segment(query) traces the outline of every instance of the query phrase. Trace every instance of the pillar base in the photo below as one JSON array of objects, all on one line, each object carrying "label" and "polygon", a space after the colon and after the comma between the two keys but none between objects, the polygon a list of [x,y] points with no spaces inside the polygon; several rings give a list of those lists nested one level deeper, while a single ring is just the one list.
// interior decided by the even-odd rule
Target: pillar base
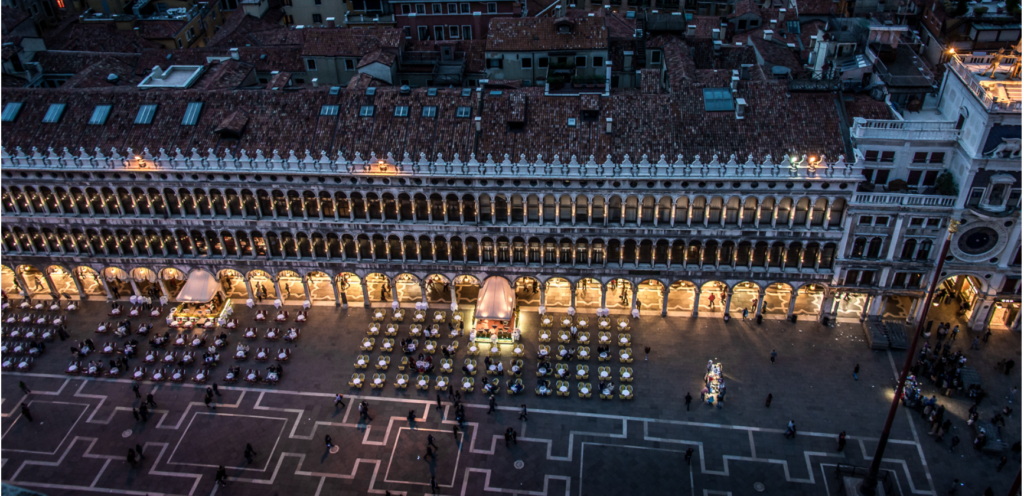
[{"label": "pillar base", "polygon": [[881,480],[878,481],[876,489],[874,493],[865,492],[862,488],[862,484],[865,479],[860,477],[845,476],[843,479],[843,485],[845,489],[845,494],[853,496],[888,496]]}]

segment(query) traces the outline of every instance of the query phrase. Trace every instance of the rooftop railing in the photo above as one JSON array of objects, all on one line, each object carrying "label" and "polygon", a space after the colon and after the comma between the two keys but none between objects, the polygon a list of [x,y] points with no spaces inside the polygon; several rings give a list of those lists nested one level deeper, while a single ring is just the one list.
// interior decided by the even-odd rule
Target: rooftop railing
[{"label": "rooftop railing", "polygon": [[859,205],[913,206],[918,207],[949,208],[955,207],[957,196],[927,195],[923,195],[908,193],[855,193],[850,204]]},{"label": "rooftop railing", "polygon": [[673,159],[663,156],[652,161],[645,154],[635,163],[628,154],[615,162],[609,154],[601,163],[593,156],[581,161],[574,155],[565,160],[555,154],[548,162],[539,154],[530,162],[524,153],[516,160],[506,154],[496,159],[490,155],[478,159],[474,153],[465,161],[457,154],[447,158],[440,155],[431,160],[422,152],[416,160],[406,153],[398,160],[389,152],[382,158],[373,153],[367,158],[358,153],[347,157],[340,154],[333,158],[321,150],[318,158],[307,150],[302,159],[292,150],[283,156],[275,149],[269,158],[259,149],[250,157],[244,149],[238,157],[228,151],[222,156],[209,151],[204,155],[194,149],[187,156],[177,149],[170,156],[163,148],[154,156],[148,148],[138,153],[128,147],[123,155],[113,148],[107,155],[97,148],[91,155],[81,147],[76,155],[66,148],[59,155],[52,147],[44,153],[34,147],[27,154],[17,146],[12,155],[5,149],[0,149],[2,168],[64,170],[186,171],[222,171],[328,173],[375,176],[439,176],[553,178],[690,178],[694,180],[758,179],[768,182],[779,181],[791,188],[802,187],[797,181],[839,180],[853,184],[863,179],[861,163],[848,163],[842,155],[834,162],[784,155],[779,162],[768,155],[758,164],[751,155],[742,163],[733,155],[726,161],[720,161],[717,155],[707,162],[696,156],[687,163],[680,154]]},{"label": "rooftop railing", "polygon": [[[965,56],[961,60],[961,56],[954,54],[951,58],[949,64],[953,71],[989,112],[1003,112],[1022,113],[1022,104],[1021,100],[1011,101],[999,101],[983,86],[973,70],[964,64],[981,64],[990,65],[994,59],[993,55],[978,56],[972,55]],[[1012,66],[1017,60],[1017,56],[1005,56],[1000,63],[1000,69],[1009,69],[1004,66]],[[1000,81],[1001,84],[1018,87],[1018,92],[1021,85],[1021,80],[1015,81]]]},{"label": "rooftop railing", "polygon": [[958,139],[960,132],[956,127],[956,122],[903,121],[854,118],[854,124],[851,131],[852,137],[856,139],[884,139],[917,140],[953,141]]}]

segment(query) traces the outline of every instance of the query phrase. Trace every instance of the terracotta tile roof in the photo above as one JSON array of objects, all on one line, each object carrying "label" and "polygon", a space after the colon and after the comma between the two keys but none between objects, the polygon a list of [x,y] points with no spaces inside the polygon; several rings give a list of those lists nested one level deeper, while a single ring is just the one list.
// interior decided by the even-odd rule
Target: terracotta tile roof
[{"label": "terracotta tile roof", "polygon": [[674,92],[680,91],[683,85],[692,79],[696,71],[696,66],[690,56],[690,50],[686,43],[677,37],[673,36],[663,36],[667,39],[661,40],[662,49],[665,61],[664,65],[668,74],[667,82],[669,91]]},{"label": "terracotta tile roof", "polygon": [[88,52],[140,52],[144,49],[160,47],[156,43],[143,38],[131,31],[117,29],[113,23],[99,22],[93,22],[83,23],[77,22],[77,17],[71,16],[66,19],[44,36],[44,41],[47,48],[51,50],[83,51]]},{"label": "terracotta tile roof", "polygon": [[585,94],[580,96],[580,104],[581,110],[588,111],[600,111],[600,104],[601,96],[594,94]]},{"label": "terracotta tile roof", "polygon": [[291,78],[292,74],[288,72],[280,72],[277,74],[273,75],[266,85],[266,89],[271,90],[280,90],[288,86],[288,82]]},{"label": "terracotta tile roof", "polygon": [[640,69],[641,83],[640,87],[643,94],[660,94],[662,89],[661,82],[661,69],[648,68],[648,69]]},{"label": "terracotta tile roof", "polygon": [[[138,65],[140,60],[140,54],[136,53],[94,52],[52,50],[46,50],[36,54],[35,59],[42,67],[44,72],[54,74],[75,74],[94,64],[110,59],[115,59],[123,63],[134,67]],[[142,72],[148,73],[148,69]]]},{"label": "terracotta tile roof", "polygon": [[[256,46],[246,47],[238,47],[239,60],[250,64],[259,72],[283,71],[296,72],[302,72],[306,70],[300,54],[301,50],[299,46],[266,47]],[[226,48],[212,47],[183,50],[157,49],[143,51],[138,66],[137,74],[147,74],[154,65],[202,65],[207,63],[208,57],[230,57],[230,50]]]},{"label": "terracotta tile roof", "polygon": [[28,83],[27,79],[16,76],[9,74],[4,73],[0,75],[0,87],[7,88],[18,88],[23,87]]},{"label": "terracotta tile roof", "polygon": [[157,21],[141,21],[137,24],[139,35],[143,38],[149,40],[160,40],[173,39],[188,25],[188,21],[170,20],[161,20]]},{"label": "terracotta tile roof", "polygon": [[[600,99],[598,121],[579,120],[573,128],[566,123],[593,106],[581,98],[545,97],[541,88],[505,89],[501,95],[461,96],[461,89],[439,89],[436,96],[427,95],[426,89],[414,89],[410,95],[400,95],[398,88],[379,86],[374,97],[352,87],[333,96],[324,88],[289,91],[242,90],[178,90],[144,91],[125,86],[88,89],[2,89],[0,99],[25,104],[15,122],[6,125],[0,141],[11,154],[17,145],[28,151],[30,147],[63,149],[94,148],[142,151],[147,146],[155,155],[160,147],[168,151],[212,148],[238,156],[242,150],[254,157],[258,148],[269,157],[272,150],[311,150],[318,158],[320,149],[352,159],[357,151],[366,159],[373,152],[380,156],[390,152],[399,160],[406,151],[416,160],[421,152],[433,161],[439,152],[448,161],[457,153],[466,161],[472,152],[482,161],[491,153],[499,161],[506,153],[514,160],[525,153],[532,162],[539,153],[548,161],[556,153],[565,161],[575,154],[581,162],[593,154],[600,163],[608,153],[619,161],[625,153],[638,162],[644,153],[654,160],[663,153],[671,162],[678,153],[689,163],[698,153],[706,162],[716,153],[724,162],[733,152],[743,161],[751,153],[759,163],[767,153],[779,160],[784,153],[805,153],[836,159],[844,150],[835,95],[824,93],[788,93],[783,81],[750,82],[741,82],[738,95],[748,102],[745,120],[736,120],[733,112],[705,112],[702,85],[686,84],[678,92],[657,94],[617,93]],[[189,101],[203,101],[203,110],[195,126],[181,126],[181,120]],[[106,125],[84,126],[97,104],[114,105]],[[68,103],[66,112],[58,124],[41,123],[50,103]],[[140,104],[158,104],[152,125],[133,124]],[[521,104],[525,129],[510,133],[509,119]],[[321,105],[339,105],[338,115],[320,116]],[[358,112],[363,104],[376,107],[372,117],[361,117]],[[437,106],[436,118],[422,117],[422,106]],[[223,130],[244,128],[237,139],[225,139]],[[394,117],[395,106],[409,106],[408,117]],[[469,107],[469,118],[455,117],[459,107]],[[605,133],[605,118],[613,118],[613,133]],[[481,116],[482,133],[475,133],[474,117]],[[366,75],[360,75],[367,85],[373,81]]]},{"label": "terracotta tile roof", "polygon": [[635,63],[632,61],[630,67],[624,67],[625,56],[624,52],[629,51],[633,51],[635,47],[635,43],[631,41],[611,40],[609,43],[609,59],[612,63],[612,71],[631,71],[635,69]]},{"label": "terracotta tile roof", "polygon": [[242,110],[235,110],[229,114],[214,128],[214,132],[223,135],[227,135],[236,138],[241,136],[249,119],[248,113]]},{"label": "terracotta tile roof", "polygon": [[799,15],[809,16],[812,15],[838,15],[838,1],[834,0],[797,0],[797,8]]},{"label": "terracotta tile roof", "polygon": [[[284,14],[280,8],[271,8],[260,18],[247,15],[243,9],[237,9],[228,15],[213,38],[207,43],[207,47],[240,47],[248,45],[263,45],[266,43],[259,43],[253,35],[267,31],[276,31],[287,32],[292,31],[281,25],[280,21]],[[300,39],[295,44],[301,44],[301,34]]]},{"label": "terracotta tile roof", "polygon": [[0,60],[6,61],[10,60],[17,54],[18,50],[14,45],[5,45],[0,48]]},{"label": "terracotta tile roof", "polygon": [[403,38],[401,30],[388,28],[380,29],[323,28],[301,29],[304,38],[302,56],[322,56],[326,57],[345,56],[362,56],[378,49],[397,49],[402,46]]},{"label": "terracotta tile roof", "polygon": [[801,23],[799,36],[804,48],[809,49],[812,44],[811,37],[819,35],[819,29],[822,33],[826,33],[827,22],[819,20],[814,20],[805,23]]},{"label": "terracotta tile roof", "polygon": [[712,39],[714,29],[720,29],[722,22],[720,17],[714,16],[695,15],[687,25],[696,25],[696,32],[693,38],[698,40],[703,39]]},{"label": "terracotta tile roof", "polygon": [[290,29],[286,28],[276,28],[255,32],[249,33],[249,38],[255,41],[257,45],[267,46],[300,45],[304,42],[303,30]]},{"label": "terracotta tile roof", "polygon": [[893,119],[893,115],[888,104],[882,101],[876,100],[868,95],[862,94],[855,94],[851,96],[846,96],[845,107],[849,120],[858,117],[869,119],[876,119],[889,120]]},{"label": "terracotta tile roof", "polygon": [[382,51],[381,49],[377,49],[363,56],[357,65],[357,69],[367,66],[374,63],[380,63],[390,67],[395,63],[396,57],[394,54]]},{"label": "terracotta tile roof", "polygon": [[[228,59],[214,64],[195,84],[195,89],[205,90],[228,89],[232,89],[242,87],[247,78],[254,72],[253,66],[247,63],[238,61],[232,59]],[[286,71],[280,74],[288,74]]]},{"label": "terracotta tile roof", "polygon": [[782,66],[788,68],[793,78],[801,78],[805,72],[797,50],[786,45],[793,42],[799,48],[800,41],[796,35],[787,35],[784,39],[782,35],[786,33],[777,31],[773,35],[773,40],[769,41],[764,39],[764,32],[766,28],[761,28],[738,35],[733,40],[737,42],[743,42],[755,48],[762,59],[767,73],[771,74],[771,68],[775,66]]},{"label": "terracotta tile roof", "polygon": [[74,76],[66,81],[62,88],[80,88],[107,87],[112,85],[107,79],[110,74],[118,75],[118,84],[127,85],[137,85],[143,78],[135,75],[135,65],[127,63],[115,57],[108,57],[95,62],[81,70],[76,72]]},{"label": "terracotta tile roof", "polygon": [[737,0],[733,12],[725,17],[729,18],[733,18],[741,16],[748,13],[752,13],[758,17],[763,19],[764,14],[756,0]]},{"label": "terracotta tile roof", "polygon": [[[608,34],[603,17],[582,17],[574,19],[542,17],[540,18],[527,17],[523,18],[495,18],[490,21],[486,51],[511,51],[515,52],[536,51],[605,49],[608,45]],[[572,28],[571,33],[559,34],[555,22],[571,22]]]}]

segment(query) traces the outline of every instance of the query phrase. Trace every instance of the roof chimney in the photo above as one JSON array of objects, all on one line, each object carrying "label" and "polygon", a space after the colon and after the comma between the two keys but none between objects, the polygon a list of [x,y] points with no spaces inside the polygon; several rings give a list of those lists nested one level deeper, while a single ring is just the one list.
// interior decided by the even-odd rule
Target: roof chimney
[{"label": "roof chimney", "polygon": [[475,124],[475,128],[477,132],[481,132],[482,128],[482,118],[478,116],[474,118]]},{"label": "roof chimney", "polygon": [[695,37],[696,33],[696,25],[687,25],[686,32],[686,36],[687,38],[691,38]]},{"label": "roof chimney", "polygon": [[737,120],[741,120],[745,118],[745,109],[747,105],[745,99],[741,98],[736,98],[735,103],[735,115]]},{"label": "roof chimney", "polygon": [[606,118],[606,133],[610,134],[612,133],[613,125],[613,118],[608,117],[610,118]]},{"label": "roof chimney", "polygon": [[739,70],[733,70],[731,79],[730,86],[733,92],[737,91],[738,87],[738,83],[740,79]]},{"label": "roof chimney", "polygon": [[764,40],[768,41],[772,41],[773,37],[773,30],[764,30]]},{"label": "roof chimney", "polygon": [[239,49],[237,48],[230,48],[229,51],[231,59],[236,60],[240,60]]},{"label": "roof chimney", "polygon": [[719,36],[721,36],[717,39],[724,41],[726,39],[726,35],[728,27],[728,23],[721,23],[721,26],[719,32]]},{"label": "roof chimney", "polygon": [[779,23],[781,23],[785,22],[785,19],[787,10],[784,8],[780,8],[778,12],[778,19]]},{"label": "roof chimney", "polygon": [[336,24],[335,23],[335,18],[333,17],[329,17],[327,18],[326,19],[326,24],[328,28],[335,28]]},{"label": "roof chimney", "polygon": [[317,88],[319,85],[318,78],[312,78],[311,83],[313,88]]}]

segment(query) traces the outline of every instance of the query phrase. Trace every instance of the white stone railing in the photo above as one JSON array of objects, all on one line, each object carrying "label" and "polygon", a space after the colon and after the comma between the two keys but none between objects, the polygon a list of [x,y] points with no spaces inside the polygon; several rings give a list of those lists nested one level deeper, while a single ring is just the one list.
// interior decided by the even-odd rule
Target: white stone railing
[{"label": "white stone railing", "polygon": [[923,195],[908,193],[855,193],[851,201],[851,205],[875,205],[908,206],[950,208],[954,207],[957,197],[953,196],[931,195]]},{"label": "white stone railing", "polygon": [[856,117],[851,132],[851,136],[856,139],[887,139],[953,141],[958,139],[960,132],[956,127],[956,123],[951,121],[947,122],[907,121],[867,119]]},{"label": "white stone railing", "polygon": [[260,150],[251,158],[244,149],[237,158],[227,151],[224,156],[217,156],[211,148],[205,156],[193,148],[187,157],[178,148],[171,157],[162,148],[155,157],[148,148],[137,154],[129,147],[124,155],[112,148],[107,156],[97,147],[92,155],[80,147],[76,155],[66,148],[59,155],[52,147],[44,154],[34,146],[27,155],[19,146],[12,155],[5,149],[0,149],[0,162],[3,168],[62,170],[185,171],[217,171],[320,173],[342,173],[373,176],[446,176],[551,178],[584,177],[728,179],[739,178],[772,180],[810,180],[843,179],[856,182],[862,179],[862,163],[847,163],[841,154],[835,162],[786,155],[777,163],[769,154],[758,164],[750,154],[745,162],[738,162],[734,154],[724,163],[715,154],[709,162],[702,162],[699,154],[689,163],[680,154],[671,162],[663,155],[656,161],[651,162],[645,154],[639,162],[633,162],[628,154],[616,163],[609,154],[600,164],[593,155],[583,163],[574,156],[564,163],[557,154],[547,163],[540,154],[531,162],[522,154],[515,163],[508,155],[496,160],[489,154],[482,162],[473,154],[464,162],[457,153],[449,160],[440,155],[430,161],[423,152],[416,161],[406,152],[401,160],[395,160],[390,152],[382,159],[373,153],[366,159],[356,152],[351,160],[340,154],[332,159],[322,150],[318,159],[307,150],[301,160],[292,149],[284,159],[276,149],[269,158]]},{"label": "white stone railing", "polygon": [[[991,112],[1005,112],[1022,113],[1022,104],[1021,100],[1013,101],[997,101],[976,78],[972,70],[961,62],[960,56],[954,55],[950,60],[949,65],[967,87],[979,100],[986,109]],[[994,57],[990,56],[967,56],[967,63],[978,64],[990,64]],[[1011,65],[1017,58],[1005,57],[1001,62],[1000,66]],[[1000,81],[1000,84],[1021,86],[1021,81]]]}]

